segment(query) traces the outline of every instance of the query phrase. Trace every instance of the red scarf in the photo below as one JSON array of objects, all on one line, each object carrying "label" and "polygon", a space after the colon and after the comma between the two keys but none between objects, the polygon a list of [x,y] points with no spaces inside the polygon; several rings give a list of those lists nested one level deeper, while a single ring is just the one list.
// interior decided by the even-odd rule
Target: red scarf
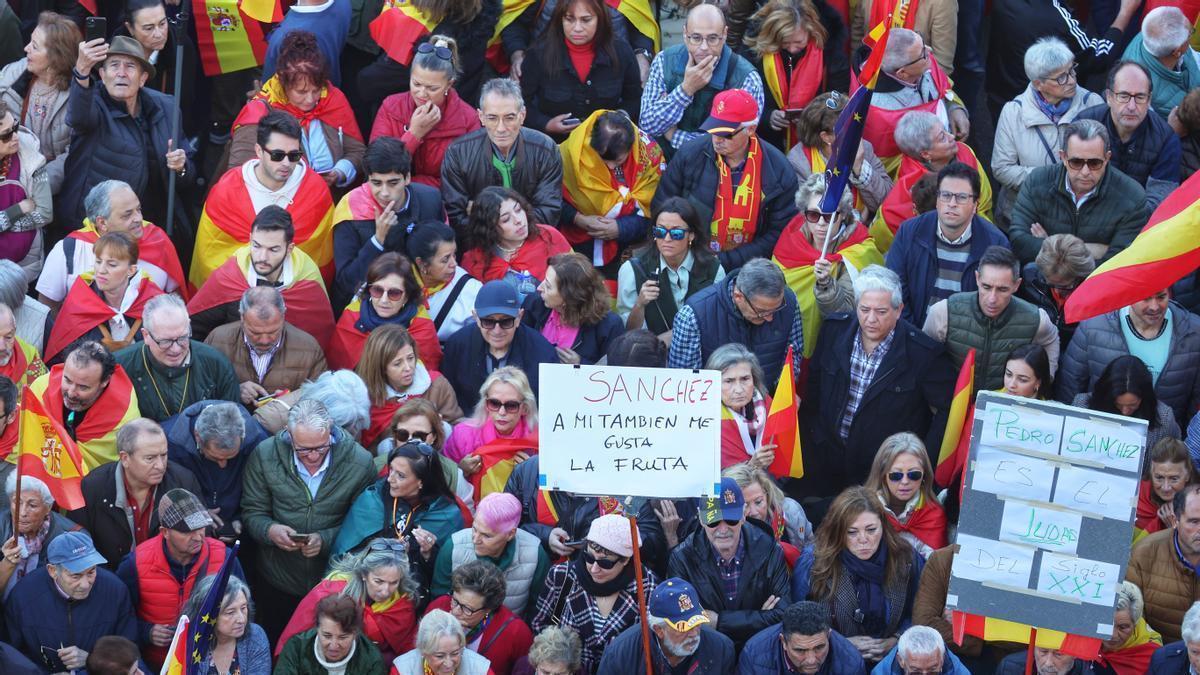
[{"label": "red scarf", "polygon": [[944,511],[938,504],[926,502],[910,514],[907,523],[901,523],[890,511],[887,513],[889,521],[897,532],[909,532],[934,549],[944,548],[947,544],[946,526],[948,522]]},{"label": "red scarf", "polygon": [[1118,675],[1140,675],[1147,673],[1152,655],[1161,645],[1151,641],[1114,652],[1106,652],[1101,650],[1097,658],[1098,663],[1107,665]]},{"label": "red scarf", "polygon": [[[812,266],[821,255],[820,248],[810,243],[802,231],[804,214],[800,213],[792,219],[784,229],[785,235],[780,237],[774,252],[774,256],[785,269]],[[870,238],[867,229],[858,223],[847,238],[836,246],[837,250],[826,252],[825,259],[836,265],[843,259],[839,251],[861,243]]]},{"label": "red scarf", "polygon": [[349,102],[340,89],[329,84],[323,89],[317,104],[312,110],[302,111],[288,100],[277,75],[267,81],[250,102],[245,105],[232,126],[235,130],[242,125],[256,124],[272,109],[285,111],[297,119],[303,129],[307,129],[313,120],[317,120],[360,141],[364,140]]},{"label": "red scarf", "polygon": [[1135,521],[1135,527],[1149,534],[1165,529],[1166,525],[1159,519],[1158,513],[1159,505],[1155,504],[1152,486],[1149,481],[1142,480],[1139,485],[1139,490]]},{"label": "red scarf", "polygon": [[570,40],[566,40],[565,43],[568,55],[573,66],[581,83],[586,83],[595,58],[595,52],[594,43],[590,42],[583,45],[575,45]]},{"label": "red scarf", "polygon": [[[782,52],[777,52],[765,58],[763,65],[763,79],[778,108],[783,110],[804,108],[824,86],[824,67],[823,50],[811,42],[804,54],[793,66],[789,77],[784,77],[786,72]],[[786,138],[785,153],[797,143],[795,126],[790,123],[786,128]]]},{"label": "red scarf", "polygon": [[719,182],[711,225],[713,236],[712,247],[714,252],[727,251],[752,241],[757,227],[762,197],[762,182],[763,158],[758,138],[752,134],[748,146],[748,153],[743,166],[741,183],[735,189],[732,182],[732,172],[722,157],[718,156],[716,162],[719,174]]},{"label": "red scarf", "polygon": [[543,225],[529,225],[538,229],[537,233],[528,239],[508,261],[493,254],[489,258],[483,250],[478,248],[469,249],[463,256],[462,266],[470,275],[484,283],[494,280],[503,279],[510,269],[517,273],[527,272],[540,282],[545,276],[549,258],[557,254],[570,251],[570,245],[557,229]]}]

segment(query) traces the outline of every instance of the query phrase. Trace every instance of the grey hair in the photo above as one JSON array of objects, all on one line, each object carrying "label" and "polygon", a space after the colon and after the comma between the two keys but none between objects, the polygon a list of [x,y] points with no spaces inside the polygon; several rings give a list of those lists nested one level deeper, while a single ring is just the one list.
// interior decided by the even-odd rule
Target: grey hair
[{"label": "grey hair", "polygon": [[95,185],[84,198],[83,204],[85,216],[94,224],[98,218],[109,218],[111,214],[111,195],[116,190],[122,188],[132,189],[130,185],[124,181],[112,179],[103,181]]},{"label": "grey hair", "polygon": [[937,654],[944,655],[945,651],[945,643],[940,633],[932,627],[920,625],[914,625],[904,632],[900,637],[897,644],[897,654],[902,657],[908,656]]},{"label": "grey hair", "polygon": [[1146,13],[1141,26],[1144,49],[1155,57],[1162,58],[1170,54],[1189,42],[1193,25],[1179,7],[1171,6],[1160,6]]},{"label": "grey hair", "polygon": [[1129,612],[1131,620],[1135,623],[1143,617],[1144,609],[1144,603],[1143,596],[1138,586],[1128,581],[1122,581],[1115,590],[1115,612],[1124,610]]},{"label": "grey hair", "polygon": [[894,310],[901,307],[903,302],[902,285],[899,277],[895,271],[881,265],[873,264],[864,268],[852,281],[855,304],[859,303],[866,292],[875,291],[883,291],[891,294],[891,305]]},{"label": "grey hair", "polygon": [[1069,140],[1074,137],[1082,141],[1087,141],[1099,138],[1103,140],[1105,153],[1110,151],[1110,137],[1104,125],[1099,121],[1088,119],[1076,119],[1066,126],[1063,132],[1060,149],[1065,155],[1067,151]]},{"label": "grey hair", "polygon": [[1045,79],[1052,73],[1074,62],[1074,54],[1063,41],[1055,37],[1044,37],[1039,39],[1027,49],[1024,55],[1024,71],[1029,80],[1040,80]]},{"label": "grey hair", "polygon": [[0,320],[7,315],[13,322],[14,329],[16,326],[16,316],[11,307],[3,302],[0,302]]},{"label": "grey hair", "polygon": [[[823,173],[813,173],[800,184],[796,194],[796,204],[801,213],[806,209],[810,201],[815,197],[823,198],[828,188],[827,176]],[[848,184],[843,191],[836,210],[842,217],[842,223],[856,224],[859,220],[857,212],[853,208],[853,197]],[[830,237],[836,237],[838,233],[833,233]]]},{"label": "grey hair", "polygon": [[300,401],[312,400],[322,403],[334,423],[353,436],[358,436],[370,426],[370,397],[366,386],[362,379],[352,370],[325,371],[315,380],[304,385],[301,390]]},{"label": "grey hair", "polygon": [[[181,614],[191,617],[196,617],[216,580],[216,575],[209,575],[196,583],[191,595],[181,610]],[[244,594],[248,604],[248,623],[253,622],[254,616],[252,595],[247,584],[236,576],[231,574],[228,578],[228,583],[217,611],[218,615],[226,605],[234,600],[238,594]]]},{"label": "grey hair", "polygon": [[302,427],[315,431],[331,431],[334,425],[334,420],[323,402],[315,398],[302,398],[289,409],[287,421],[288,431],[294,433],[295,429]]},{"label": "grey hair", "polygon": [[581,664],[582,644],[577,632],[568,627],[546,626],[534,639],[528,654],[530,664],[536,669],[539,665],[548,664],[565,664],[571,672],[577,671]]},{"label": "grey hair", "polygon": [[193,430],[201,446],[212,443],[222,450],[228,451],[239,449],[246,434],[246,426],[238,405],[227,401],[206,406],[195,419]]},{"label": "grey hair", "polygon": [[456,81],[459,75],[458,63],[459,63],[457,43],[453,38],[443,35],[433,35],[428,42],[435,47],[444,47],[450,50],[452,59],[442,59],[434,52],[423,53],[419,52],[415,53],[411,64],[412,68],[420,67],[424,70],[443,74],[451,84]]},{"label": "grey hair", "polygon": [[138,448],[140,439],[145,435],[158,436],[165,438],[165,434],[162,428],[156,421],[143,417],[139,417],[132,420],[123,425],[116,435],[116,447],[118,452],[133,456]]},{"label": "grey hair", "polygon": [[647,613],[647,624],[649,628],[653,629],[660,626],[665,626],[669,621],[664,617],[658,617],[651,614]]},{"label": "grey hair", "polygon": [[[55,502],[54,498],[45,482],[34,476],[21,475],[21,492],[28,491],[36,491],[45,503],[52,507]],[[10,473],[5,481],[4,490],[6,497],[11,500],[18,492],[16,484],[17,474],[15,471]]]},{"label": "grey hair", "polygon": [[907,54],[913,45],[920,43],[922,39],[919,34],[912,30],[901,28],[893,28],[888,35],[888,39],[880,68],[886,73],[893,73],[906,65],[910,60]]},{"label": "grey hair", "polygon": [[23,305],[29,283],[25,273],[18,263],[3,258],[0,262],[0,301],[15,311],[19,310]]},{"label": "grey hair", "polygon": [[739,291],[748,299],[756,297],[769,298],[774,298],[783,294],[787,287],[785,278],[779,267],[771,261],[764,258],[754,258],[746,263],[738,270],[734,288]]},{"label": "grey hair", "polygon": [[433,653],[439,639],[443,637],[455,637],[461,646],[465,644],[465,634],[459,621],[446,611],[435,609],[428,612],[420,622],[417,633],[416,642],[416,647],[421,654],[426,655]]},{"label": "grey hair", "polygon": [[[411,599],[417,598],[418,587],[410,571],[410,564],[406,549],[394,550],[390,545],[402,545],[401,541],[394,539],[378,538],[373,540],[357,554],[346,554],[330,563],[330,572],[344,574],[349,578],[341,594],[368,605],[372,603],[367,597],[365,582],[366,575],[375,570],[387,568],[397,568],[401,574],[399,590],[401,594]],[[379,542],[390,546],[381,550],[373,550],[370,545]]]},{"label": "grey hair", "polygon": [[932,112],[916,110],[907,113],[900,118],[894,131],[894,138],[900,150],[905,154],[918,159],[922,153],[932,147],[931,139],[935,128],[944,126],[940,118]]},{"label": "grey hair", "polygon": [[1185,643],[1193,644],[1200,641],[1200,602],[1196,602],[1188,609],[1183,618],[1181,626],[1181,637]]},{"label": "grey hair", "polygon": [[281,292],[277,288],[270,286],[255,286],[246,290],[241,297],[238,308],[240,316],[244,318],[250,311],[255,311],[257,318],[266,319],[272,316],[271,309],[281,314],[286,314],[286,304]]},{"label": "grey hair", "polygon": [[176,294],[160,294],[147,302],[143,311],[143,324],[146,329],[152,332],[157,324],[156,318],[162,313],[172,311],[177,312],[187,319],[190,328],[190,317],[184,301]]},{"label": "grey hair", "polygon": [[525,107],[525,102],[519,84],[510,78],[495,78],[488,81],[482,86],[479,99],[480,103],[480,108],[482,111],[482,102],[490,95],[499,96],[505,98],[515,99],[518,103],[518,108],[523,110]]},{"label": "grey hair", "polygon": [[764,381],[765,377],[759,361],[756,355],[741,343],[727,343],[713,351],[705,365],[705,369],[721,371],[722,372],[728,368],[741,363],[746,363],[750,365],[754,388],[761,394],[765,396],[766,392]]}]

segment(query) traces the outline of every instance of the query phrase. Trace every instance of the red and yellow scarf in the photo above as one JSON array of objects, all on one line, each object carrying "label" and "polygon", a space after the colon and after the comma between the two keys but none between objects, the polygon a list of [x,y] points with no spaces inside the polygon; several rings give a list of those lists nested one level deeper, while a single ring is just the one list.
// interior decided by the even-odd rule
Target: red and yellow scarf
[{"label": "red and yellow scarf", "polygon": [[[783,110],[804,108],[819,91],[823,90],[824,76],[823,50],[810,43],[803,57],[793,66],[790,77],[786,77],[782,54],[778,52],[765,56],[763,60],[763,79],[778,109]],[[797,142],[795,126],[790,123],[786,129],[784,152],[789,151]]]},{"label": "red and yellow scarf", "polygon": [[714,251],[726,251],[750,242],[754,239],[762,200],[762,184],[763,156],[757,136],[751,135],[741,180],[735,191],[732,179],[732,172],[722,157],[718,156],[716,162],[719,173],[719,182],[712,222],[713,246]]}]

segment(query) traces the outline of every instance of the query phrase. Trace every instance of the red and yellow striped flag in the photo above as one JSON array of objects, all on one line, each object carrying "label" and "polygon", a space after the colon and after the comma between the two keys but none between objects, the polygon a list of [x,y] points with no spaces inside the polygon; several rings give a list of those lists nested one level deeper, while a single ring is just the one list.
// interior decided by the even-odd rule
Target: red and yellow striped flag
[{"label": "red and yellow striped flag", "polygon": [[410,65],[418,42],[425,36],[430,34],[440,24],[422,10],[410,4],[405,0],[385,0],[381,13],[369,24],[369,30],[372,37],[390,58],[405,66]]},{"label": "red and yellow striped flag", "polygon": [[192,0],[192,7],[196,20],[197,47],[205,75],[212,76],[244,70],[262,65],[268,48],[259,22],[239,9],[237,0]]},{"label": "red and yellow striped flag", "polygon": [[85,472],[80,451],[63,427],[46,412],[40,399],[27,387],[23,390],[20,417],[20,436],[18,464],[18,471],[21,475],[36,477],[47,485],[56,503],[66,510],[78,509],[86,506],[81,490],[81,481]]},{"label": "red and yellow striped flag", "polygon": [[789,345],[784,364],[763,429],[763,438],[776,444],[774,459],[768,470],[771,475],[781,478],[787,477],[800,478],[804,475],[802,451],[798,428],[798,404],[795,392],[795,376],[793,370],[794,347]]},{"label": "red and yellow striped flag", "polygon": [[960,476],[967,459],[974,414],[973,398],[974,394],[974,380],[975,350],[971,349],[965,358],[958,377],[946,427],[935,470],[935,480],[938,485],[948,486]]},{"label": "red and yellow striped flag", "polygon": [[[989,642],[1008,642],[1028,645],[1031,635],[1031,627],[1024,624],[967,613],[954,611],[952,622],[954,641],[960,644],[964,635],[972,635]],[[1096,660],[1101,644],[1101,640],[1046,629],[1038,628],[1036,635],[1036,647],[1055,649],[1090,662]]]},{"label": "red and yellow striped flag", "polygon": [[661,50],[661,32],[653,10],[648,0],[605,0],[606,4],[615,9],[627,19],[638,32],[652,39],[655,54]]},{"label": "red and yellow striped flag", "polygon": [[186,615],[181,615],[176,630],[169,648],[167,659],[160,672],[161,675],[187,675],[189,663],[188,654],[189,646],[187,636],[190,621]]},{"label": "red and yellow striped flag", "polygon": [[1069,297],[1065,306],[1065,318],[1068,323],[1074,323],[1130,305],[1166,288],[1176,281],[1200,267],[1200,238],[1196,237],[1197,225],[1200,220],[1200,171],[1173,191],[1154,212],[1146,225],[1130,246],[1099,266]]},{"label": "red and yellow striped flag", "polygon": [[283,8],[280,0],[239,0],[240,11],[253,19],[265,23],[280,23],[283,19]]},{"label": "red and yellow striped flag", "polygon": [[525,451],[531,456],[537,453],[538,439],[534,436],[527,438],[498,438],[477,448],[471,453],[480,457],[482,461],[481,469],[471,476],[470,480],[475,489],[475,499],[476,503],[485,496],[494,492],[502,492],[516,464],[516,452]]}]

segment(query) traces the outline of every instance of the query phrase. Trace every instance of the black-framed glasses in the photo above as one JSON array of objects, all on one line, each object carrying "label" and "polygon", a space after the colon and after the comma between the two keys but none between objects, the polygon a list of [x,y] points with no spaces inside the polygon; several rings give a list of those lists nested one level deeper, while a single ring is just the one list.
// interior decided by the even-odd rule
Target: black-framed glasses
[{"label": "black-framed glasses", "polygon": [[493,412],[498,412],[503,408],[504,411],[511,414],[518,412],[523,402],[521,401],[501,401],[498,399],[488,398],[485,403],[488,411]]},{"label": "black-framed glasses", "polygon": [[266,152],[270,160],[274,162],[282,162],[285,158],[292,163],[297,163],[301,160],[303,155],[301,150],[286,151],[277,149],[270,149],[264,148],[264,152]]},{"label": "black-framed glasses", "polygon": [[897,471],[889,472],[887,475],[888,480],[892,482],[900,482],[906,477],[913,482],[921,482],[923,478],[924,474],[922,470],[910,470],[906,472]]},{"label": "black-framed glasses", "polygon": [[744,299],[746,303],[758,319],[766,320],[772,317],[784,308],[786,301],[773,308],[761,310],[752,303],[748,296]]},{"label": "black-framed glasses", "polygon": [[465,615],[472,615],[484,610],[484,608],[473,608],[461,602],[451,594],[450,601],[451,610],[457,609]]},{"label": "black-framed glasses", "polygon": [[827,223],[831,220],[833,214],[824,214],[818,210],[812,209],[804,210],[804,217],[807,222],[811,224],[817,224],[823,221]]},{"label": "black-framed glasses", "polygon": [[0,132],[0,143],[9,142],[14,136],[17,132],[18,126],[15,120],[13,126],[4,132]]},{"label": "black-framed glasses", "polygon": [[415,431],[411,432],[406,429],[396,427],[393,431],[393,435],[396,440],[401,443],[406,443],[411,439],[422,442],[426,442],[430,435],[430,432],[420,431]]},{"label": "black-framed glasses", "polygon": [[1150,101],[1150,93],[1144,93],[1116,92],[1111,92],[1116,101],[1121,104],[1127,104],[1130,100],[1134,100],[1139,105],[1144,105]]},{"label": "black-framed glasses", "polygon": [[742,521],[739,519],[723,519],[725,520],[720,520],[710,523],[705,523],[705,526],[711,529],[718,527],[722,523],[730,527],[735,527],[739,525]]},{"label": "black-framed glasses", "polygon": [[416,51],[420,54],[424,54],[433,53],[439,59],[448,61],[452,60],[452,52],[448,47],[437,45],[436,46],[431,43],[427,42],[418,46]]},{"label": "black-framed glasses", "polygon": [[368,288],[368,292],[371,298],[378,300],[386,294],[389,301],[398,302],[404,299],[405,295],[404,289],[400,288],[388,288],[378,284],[371,284]]},{"label": "black-framed glasses", "polygon": [[655,226],[652,230],[654,239],[665,239],[669,236],[671,240],[678,241],[683,240],[690,230],[684,228],[672,228],[668,229],[660,226]]},{"label": "black-framed glasses", "polygon": [[516,322],[516,317],[505,317],[500,319],[492,318],[480,318],[479,321],[484,330],[492,330],[498,327],[505,331],[513,328]]},{"label": "black-framed glasses", "polygon": [[1066,165],[1073,170],[1082,170],[1084,166],[1094,172],[1103,168],[1107,160],[1100,158],[1073,158],[1066,158]]},{"label": "black-framed glasses", "polygon": [[946,191],[940,191],[936,194],[938,199],[945,202],[952,202],[961,205],[967,204],[976,198],[972,193],[957,193]]},{"label": "black-framed glasses", "polygon": [[914,65],[923,61],[927,59],[929,55],[929,49],[927,45],[923,45],[922,51],[921,55],[917,58],[905,64],[899,68],[897,68],[897,71]]},{"label": "black-framed glasses", "polygon": [[392,542],[386,541],[381,541],[377,540],[370,543],[368,549],[372,551],[384,551],[389,550],[397,552],[407,552],[407,547],[404,543],[396,541]]},{"label": "black-framed glasses", "polygon": [[328,453],[331,448],[332,440],[331,440],[320,446],[306,448],[293,445],[293,450],[295,454],[300,455],[316,456],[320,457]]},{"label": "black-framed glasses", "polygon": [[1077,81],[1077,66],[1073,65],[1067,70],[1057,76],[1044,78],[1049,81],[1051,81],[1061,86],[1066,84],[1071,81]]},{"label": "black-framed glasses", "polygon": [[590,550],[585,550],[582,554],[585,565],[596,565],[602,569],[606,570],[610,570],[625,561],[618,559],[602,558],[598,558],[593,555]]},{"label": "black-framed glasses", "polygon": [[173,346],[183,347],[187,345],[192,336],[191,329],[184,335],[173,338],[158,338],[153,335],[148,328],[143,327],[146,333],[159,348],[165,350]]}]

